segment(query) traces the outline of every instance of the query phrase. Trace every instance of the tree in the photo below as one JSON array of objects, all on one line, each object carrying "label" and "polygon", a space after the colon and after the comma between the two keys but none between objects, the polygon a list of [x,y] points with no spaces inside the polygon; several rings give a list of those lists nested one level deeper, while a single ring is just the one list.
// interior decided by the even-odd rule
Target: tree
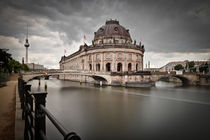
[{"label": "tree", "polygon": [[189,61],[188,64],[189,69],[194,68],[195,63],[193,62],[195,61]]},{"label": "tree", "polygon": [[13,72],[17,73],[20,72],[22,65],[17,61],[13,59],[8,61],[10,62],[8,63],[9,67],[9,71],[10,73]]},{"label": "tree", "polygon": [[201,65],[199,68],[199,72],[208,72],[208,64],[206,63],[205,65]]},{"label": "tree", "polygon": [[9,68],[8,62],[9,64],[9,60],[12,60],[11,54],[7,53],[8,49],[0,49],[0,54],[1,68],[2,70],[0,71],[4,72],[8,72]]},{"label": "tree", "polygon": [[13,72],[17,73],[20,72],[21,68],[22,69],[26,71],[29,71],[30,70],[28,66],[25,63],[22,67],[22,64],[18,61],[14,60],[11,56],[11,54],[7,53],[8,49],[0,49],[0,73],[5,73],[9,72],[9,73]]},{"label": "tree", "polygon": [[30,69],[25,63],[23,66],[23,70],[25,71],[29,71]]},{"label": "tree", "polygon": [[194,65],[195,65],[194,61],[187,61],[186,65],[185,69],[186,67],[186,70],[193,71],[195,71]]},{"label": "tree", "polygon": [[174,68],[176,70],[183,70],[184,68],[181,64],[177,64]]}]

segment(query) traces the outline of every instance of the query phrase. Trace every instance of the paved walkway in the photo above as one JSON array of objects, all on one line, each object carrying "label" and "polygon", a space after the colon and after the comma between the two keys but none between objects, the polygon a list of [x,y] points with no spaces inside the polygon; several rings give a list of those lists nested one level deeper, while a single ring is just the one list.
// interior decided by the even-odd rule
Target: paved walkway
[{"label": "paved walkway", "polygon": [[9,81],[7,82],[7,86],[3,87],[0,88],[0,140],[14,140],[15,124],[15,101],[16,91],[17,81],[18,75],[12,75],[9,77]]}]

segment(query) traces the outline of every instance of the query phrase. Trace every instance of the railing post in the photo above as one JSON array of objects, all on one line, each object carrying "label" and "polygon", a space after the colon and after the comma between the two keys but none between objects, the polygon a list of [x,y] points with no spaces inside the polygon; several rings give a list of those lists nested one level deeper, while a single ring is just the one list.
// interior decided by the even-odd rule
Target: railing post
[{"label": "railing post", "polygon": [[26,90],[25,87],[26,83],[23,79],[22,82],[21,87],[22,85],[21,89],[21,93],[20,91],[21,95],[20,99],[21,101],[22,115],[22,120],[26,119],[25,118],[25,94]]},{"label": "railing post", "polygon": [[42,133],[46,134],[46,120],[45,115],[41,108],[40,109],[40,105],[41,105],[45,106],[47,93],[45,92],[41,92],[43,93],[33,93],[33,95],[35,98],[35,140],[40,140],[42,139],[41,134]]},{"label": "railing post", "polygon": [[34,133],[33,129],[34,125],[34,119],[32,114],[33,112],[33,99],[31,95],[30,94],[29,92],[28,95],[28,103],[29,103],[31,108],[29,109],[31,110],[28,110],[29,115],[31,122],[31,124],[29,126],[30,130],[31,140],[34,140],[34,136],[35,138],[33,131]]},{"label": "railing post", "polygon": [[[29,92],[31,89],[31,85],[24,85],[24,114],[25,124],[24,135],[24,139],[27,140],[29,139],[28,130],[30,130],[31,122],[32,122],[30,117],[30,111],[28,106],[29,100],[30,97]],[[31,132],[30,135],[31,137]],[[30,122],[29,120],[30,118]]]}]

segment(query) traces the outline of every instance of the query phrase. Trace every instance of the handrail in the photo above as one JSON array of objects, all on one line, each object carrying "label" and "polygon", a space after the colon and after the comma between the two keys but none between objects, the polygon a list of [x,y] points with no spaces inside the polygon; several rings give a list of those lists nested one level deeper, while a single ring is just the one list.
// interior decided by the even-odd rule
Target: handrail
[{"label": "handrail", "polygon": [[60,123],[50,112],[45,106],[47,93],[45,92],[38,92],[34,93],[30,91],[31,87],[31,85],[27,85],[27,84],[23,79],[19,77],[18,80],[18,89],[21,103],[22,113],[22,119],[25,120],[24,139],[25,140],[47,140],[46,133],[46,115],[49,119],[58,130],[63,136],[65,140],[80,140],[81,138],[74,132],[70,132],[60,124]]},{"label": "handrail", "polygon": [[[64,137],[68,136],[69,137],[68,133],[69,135],[69,133],[66,128],[65,128],[60,124],[62,123],[59,123],[55,117],[49,112],[47,108],[46,108],[42,105],[40,105],[40,107],[44,112],[50,120],[61,133]],[[75,134],[77,133],[73,132],[72,132],[70,137],[74,136],[75,139],[77,137],[78,140],[81,138]]]}]

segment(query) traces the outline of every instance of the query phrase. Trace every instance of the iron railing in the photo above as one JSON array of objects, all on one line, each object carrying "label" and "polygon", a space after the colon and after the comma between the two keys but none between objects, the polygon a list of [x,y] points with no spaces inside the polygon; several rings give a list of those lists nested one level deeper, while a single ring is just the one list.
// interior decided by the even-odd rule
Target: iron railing
[{"label": "iron railing", "polygon": [[27,85],[27,84],[20,76],[18,79],[18,88],[21,105],[22,113],[22,119],[25,120],[24,136],[24,140],[47,140],[46,131],[46,115],[48,118],[62,135],[64,140],[80,140],[80,137],[74,132],[70,132],[60,124],[57,120],[50,112],[45,106],[47,94],[47,92],[39,92],[33,93],[30,91],[31,87],[31,85]]}]

